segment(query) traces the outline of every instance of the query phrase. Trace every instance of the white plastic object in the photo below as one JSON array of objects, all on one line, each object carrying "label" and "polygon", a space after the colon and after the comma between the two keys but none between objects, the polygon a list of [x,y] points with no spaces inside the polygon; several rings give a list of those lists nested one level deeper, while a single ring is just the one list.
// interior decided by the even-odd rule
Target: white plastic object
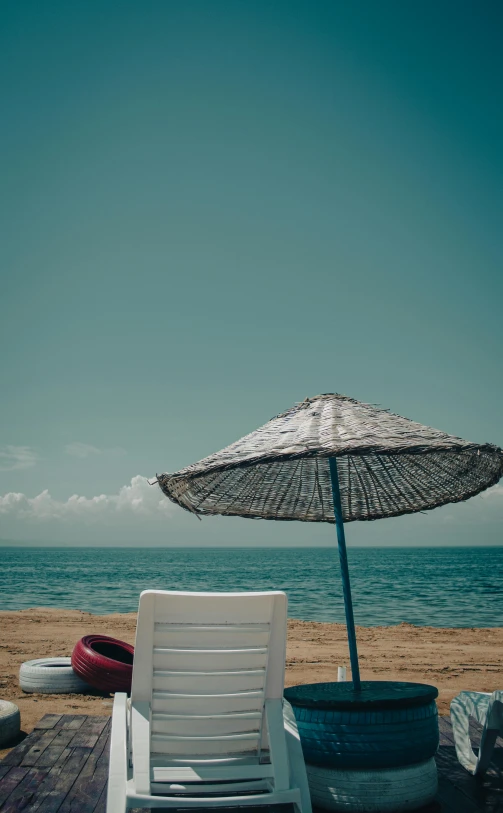
[{"label": "white plastic object", "polygon": [[346,668],[347,667],[343,666],[342,667],[338,667],[338,682],[346,682],[347,678],[346,676],[347,672]]},{"label": "white plastic object", "polygon": [[[457,756],[461,764],[473,775],[485,773],[489,766],[497,737],[503,735],[503,691],[496,691],[491,694],[472,691],[464,691],[452,700],[450,708],[451,720]],[[483,727],[479,749],[478,756],[474,753],[471,743],[469,731],[469,719],[470,715]]]},{"label": "white plastic object", "polygon": [[19,734],[20,728],[20,714],[18,706],[12,702],[0,699],[0,747],[7,745]]},{"label": "white plastic object", "polygon": [[283,592],[217,593],[191,593],[168,591],[145,591],[140,595],[131,698],[122,693],[115,694],[112,723],[107,813],[119,813],[135,807],[210,808],[283,804],[294,804],[299,813],[312,813],[306,771],[295,718],[289,704],[283,701],[286,648],[287,597]]},{"label": "white plastic object", "polygon": [[401,811],[417,810],[432,801],[437,793],[438,781],[436,764],[433,757],[427,761],[397,768],[366,770],[333,769],[307,764],[307,772],[312,802],[315,807],[330,811],[344,811],[350,813],[395,813]]},{"label": "white plastic object", "polygon": [[92,690],[73,670],[70,657],[51,657],[32,660],[21,664],[19,676],[20,687],[24,692],[37,693],[86,693]]}]

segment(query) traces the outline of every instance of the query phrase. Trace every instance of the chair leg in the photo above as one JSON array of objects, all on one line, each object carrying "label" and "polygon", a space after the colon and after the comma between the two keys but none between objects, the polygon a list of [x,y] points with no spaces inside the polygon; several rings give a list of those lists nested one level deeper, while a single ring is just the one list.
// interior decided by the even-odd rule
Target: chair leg
[{"label": "chair leg", "polygon": [[499,734],[499,729],[485,729],[482,734],[479,751],[476,769],[476,774],[482,774],[486,772],[490,764],[497,738]]}]

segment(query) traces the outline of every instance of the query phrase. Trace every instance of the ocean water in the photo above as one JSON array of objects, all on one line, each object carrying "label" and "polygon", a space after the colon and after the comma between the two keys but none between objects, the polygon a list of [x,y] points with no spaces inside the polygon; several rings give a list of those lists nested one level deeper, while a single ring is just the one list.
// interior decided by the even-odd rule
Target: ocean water
[{"label": "ocean water", "polygon": [[[136,611],[141,590],[148,589],[212,590],[216,591],[282,589],[289,595],[289,617],[329,622],[344,622],[344,610],[337,548],[210,548],[82,548],[0,547],[0,610],[14,610],[40,606],[77,609],[99,614]],[[503,548],[349,548],[348,553],[356,624],[365,626],[392,625],[402,622],[443,627],[484,627],[503,626]]]}]

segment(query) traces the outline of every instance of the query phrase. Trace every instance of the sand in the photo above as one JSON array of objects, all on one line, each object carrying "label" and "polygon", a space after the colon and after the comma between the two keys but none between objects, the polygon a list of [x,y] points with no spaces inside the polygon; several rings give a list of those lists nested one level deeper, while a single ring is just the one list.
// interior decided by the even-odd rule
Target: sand
[{"label": "sand", "polygon": [[[469,629],[418,627],[408,624],[389,627],[357,628],[361,673],[362,679],[391,680],[422,682],[435,685],[439,691],[438,706],[440,714],[448,714],[450,700],[462,689],[492,691],[502,688],[503,650],[503,628]],[[22,693],[18,683],[19,667],[23,661],[50,656],[70,656],[75,643],[84,635],[99,632],[134,644],[136,613],[99,616],[83,612],[53,609],[30,609],[17,612],[0,611],[0,698],[14,701],[20,707],[23,732],[29,732],[45,713],[105,715],[111,713],[112,698],[101,695],[47,695]],[[349,665],[346,633],[344,625],[289,620],[288,631],[286,685],[336,680],[338,665]]]}]

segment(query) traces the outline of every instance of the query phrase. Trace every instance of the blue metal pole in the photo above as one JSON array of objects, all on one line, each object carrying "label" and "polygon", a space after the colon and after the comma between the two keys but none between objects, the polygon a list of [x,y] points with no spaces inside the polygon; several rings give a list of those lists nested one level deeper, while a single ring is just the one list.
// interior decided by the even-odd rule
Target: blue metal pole
[{"label": "blue metal pole", "polygon": [[361,686],[355,627],[348,565],[344,531],[337,464],[336,458],[329,458],[329,463],[331,479],[334,510],[338,541],[338,546],[341,570],[347,630],[349,647],[352,676],[354,690],[361,691]]}]

